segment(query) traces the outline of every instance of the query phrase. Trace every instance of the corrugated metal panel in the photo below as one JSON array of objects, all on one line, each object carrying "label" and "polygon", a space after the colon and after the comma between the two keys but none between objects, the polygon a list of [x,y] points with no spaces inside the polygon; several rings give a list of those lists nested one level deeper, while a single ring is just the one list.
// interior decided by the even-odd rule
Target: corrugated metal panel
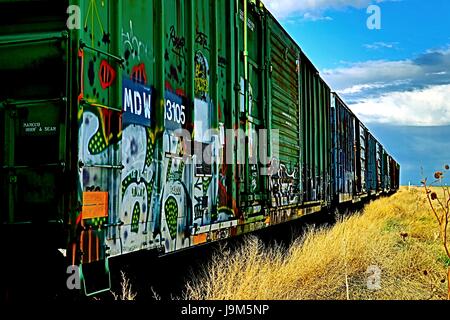
[{"label": "corrugated metal panel", "polygon": [[321,78],[318,72],[306,56],[302,52],[301,59],[301,74],[302,78],[301,95],[301,118],[302,126],[301,130],[303,138],[303,178],[305,201],[310,202],[324,200],[330,195],[328,190],[330,174],[331,148],[331,133],[328,125],[330,117],[330,90]]},{"label": "corrugated metal panel", "polygon": [[279,164],[279,170],[271,178],[272,206],[279,207],[297,204],[302,201],[301,188],[301,155],[302,151],[300,119],[300,101],[299,97],[300,87],[300,52],[297,46],[279,24],[274,19],[270,19],[268,32],[269,36],[269,49],[270,68],[269,72],[270,86],[270,126],[272,137],[271,145],[272,149],[272,156]]},{"label": "corrugated metal panel", "polygon": [[299,108],[298,69],[298,52],[292,50],[279,33],[274,30],[271,33],[271,56],[272,118],[271,129],[279,130],[280,142],[280,161],[284,164],[288,166],[290,170],[298,168],[300,161],[300,152],[301,144],[299,138],[300,128],[299,121],[300,117]]}]

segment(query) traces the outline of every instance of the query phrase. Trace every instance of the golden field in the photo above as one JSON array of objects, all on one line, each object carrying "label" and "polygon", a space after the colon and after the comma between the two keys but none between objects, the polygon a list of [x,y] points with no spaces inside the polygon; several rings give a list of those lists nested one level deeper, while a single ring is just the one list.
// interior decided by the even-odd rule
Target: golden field
[{"label": "golden field", "polygon": [[[301,300],[306,299],[349,300],[410,300],[447,299],[447,271],[450,266],[450,259],[446,256],[440,237],[438,224],[429,206],[424,190],[420,188],[402,188],[398,193],[390,197],[380,199],[367,205],[363,212],[342,219],[330,229],[312,230],[301,239],[297,240],[288,250],[275,247],[266,248],[256,237],[250,237],[245,245],[232,252],[227,249],[219,251],[202,273],[186,285],[185,299],[201,300],[205,299],[214,300],[220,299],[233,300]],[[434,188],[435,193],[442,194],[442,189]]]}]

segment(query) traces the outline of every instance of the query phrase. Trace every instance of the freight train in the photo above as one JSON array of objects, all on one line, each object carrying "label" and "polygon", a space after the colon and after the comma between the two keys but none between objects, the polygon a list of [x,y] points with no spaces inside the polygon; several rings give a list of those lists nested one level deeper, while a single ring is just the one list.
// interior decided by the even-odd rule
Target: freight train
[{"label": "freight train", "polygon": [[2,81],[0,88],[0,204],[1,234],[8,262],[22,261],[19,256],[33,256],[33,263],[49,268],[57,256],[68,266],[78,266],[88,296],[99,290],[89,285],[90,278],[109,278],[109,259],[144,250],[154,250],[163,255],[252,232],[298,219],[302,216],[358,203],[394,192],[399,188],[400,166],[339,97],[328,86],[303,51],[259,0],[38,0],[0,0],[0,66]]}]

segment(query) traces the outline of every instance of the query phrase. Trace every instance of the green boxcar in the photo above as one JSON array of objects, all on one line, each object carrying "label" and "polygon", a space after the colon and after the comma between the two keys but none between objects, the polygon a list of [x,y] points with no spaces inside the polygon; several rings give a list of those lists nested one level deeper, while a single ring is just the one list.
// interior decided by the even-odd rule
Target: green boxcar
[{"label": "green boxcar", "polygon": [[301,59],[302,87],[301,93],[302,109],[302,117],[303,147],[304,169],[303,167],[304,201],[307,203],[320,203],[328,205],[330,201],[331,149],[331,132],[330,121],[331,93],[330,89],[320,77],[317,70],[303,53]]},{"label": "green boxcar", "polygon": [[268,76],[270,87],[268,100],[269,104],[269,120],[271,132],[271,148],[272,159],[279,168],[271,177],[270,182],[272,200],[271,203],[273,207],[283,207],[301,204],[303,200],[302,171],[303,167],[302,142],[301,103],[300,99],[301,93],[300,83],[301,79],[300,66],[300,49],[274,18],[269,16],[268,41],[270,63]]}]

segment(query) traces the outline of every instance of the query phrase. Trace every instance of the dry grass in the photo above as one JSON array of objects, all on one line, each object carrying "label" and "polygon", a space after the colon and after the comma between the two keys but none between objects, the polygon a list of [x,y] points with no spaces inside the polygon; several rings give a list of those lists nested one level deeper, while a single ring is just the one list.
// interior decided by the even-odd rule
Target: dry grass
[{"label": "dry grass", "polygon": [[[352,299],[409,300],[447,299],[446,269],[450,263],[439,241],[439,229],[427,203],[424,190],[404,188],[392,197],[378,200],[368,205],[363,214],[355,215],[340,222],[330,230],[312,230],[302,239],[293,244],[287,252],[277,248],[265,248],[256,237],[248,238],[248,244],[233,252],[225,249],[216,255],[213,260],[200,276],[187,285],[185,298],[196,300],[287,300],[316,299],[339,300]],[[368,283],[375,277],[371,267],[381,269],[380,286],[378,290],[368,289]]]},{"label": "dry grass", "polygon": [[111,293],[116,301],[134,301],[138,295],[132,290],[132,286],[130,281],[127,277],[124,272],[121,272],[121,279],[122,277],[121,286],[121,290],[120,294],[115,294],[117,293],[111,292]]}]

